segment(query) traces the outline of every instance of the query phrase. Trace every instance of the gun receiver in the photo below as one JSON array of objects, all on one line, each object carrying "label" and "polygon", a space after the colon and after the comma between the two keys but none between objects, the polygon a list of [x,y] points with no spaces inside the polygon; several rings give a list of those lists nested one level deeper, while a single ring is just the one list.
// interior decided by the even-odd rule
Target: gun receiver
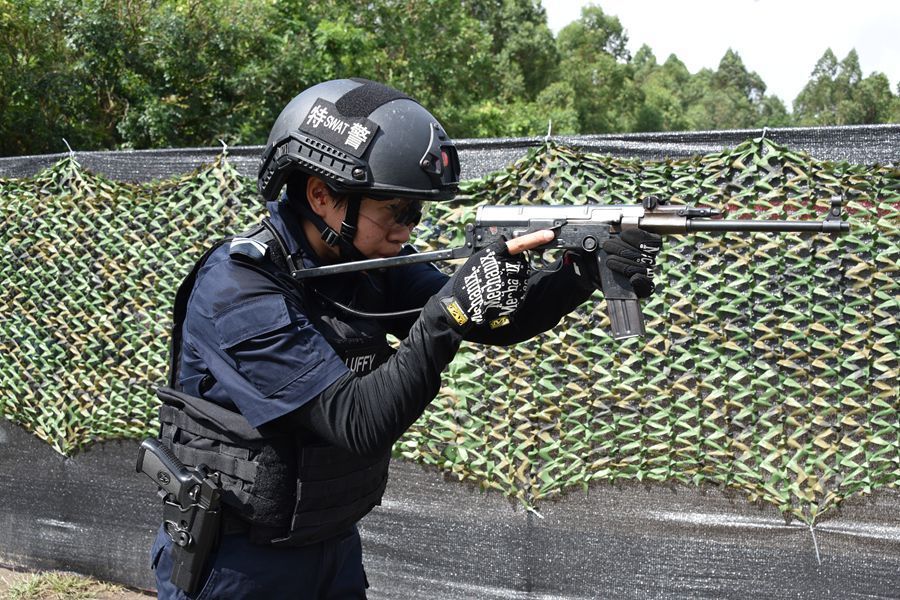
[{"label": "gun receiver", "polygon": [[170,581],[189,594],[196,591],[207,558],[217,540],[219,530],[221,490],[217,476],[202,464],[190,470],[170,450],[156,439],[149,438],[143,441],[139,449],[136,471],[146,473],[160,488],[160,494],[164,500],[164,529],[174,542],[172,557],[174,565]]},{"label": "gun receiver", "polygon": [[556,234],[555,239],[538,249],[561,249],[592,253],[596,256],[601,283],[601,290],[607,302],[613,337],[617,340],[644,334],[644,324],[639,302],[627,278],[608,269],[602,246],[604,242],[628,229],[637,228],[662,235],[680,235],[698,231],[721,232],[787,232],[839,234],[850,230],[849,223],[841,219],[841,199],[832,198],[828,216],[824,221],[802,220],[761,220],[721,219],[721,212],[708,208],[697,208],[684,205],[654,204],[651,209],[641,205],[489,205],[478,207],[474,223],[466,225],[466,245],[455,248],[389,258],[358,261],[295,271],[291,274],[298,280],[337,274],[428,262],[465,258],[499,239],[511,239],[537,230],[552,229]]}]

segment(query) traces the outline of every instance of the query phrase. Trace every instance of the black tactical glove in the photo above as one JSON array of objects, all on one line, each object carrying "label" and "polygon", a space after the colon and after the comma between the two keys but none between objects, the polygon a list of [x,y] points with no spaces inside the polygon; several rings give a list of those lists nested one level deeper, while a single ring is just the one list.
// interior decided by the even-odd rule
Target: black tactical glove
[{"label": "black tactical glove", "polygon": [[475,253],[458,269],[438,295],[445,313],[450,317],[451,324],[459,331],[465,331],[473,325],[489,324],[491,328],[498,328],[510,323],[513,314],[519,306],[526,294],[530,268],[522,253],[511,257],[505,242],[501,240]]},{"label": "black tactical glove", "polygon": [[656,289],[653,281],[655,260],[662,248],[662,241],[661,236],[638,229],[630,229],[623,232],[620,236],[606,241],[602,247],[608,256],[606,264],[612,270],[628,276],[636,295],[641,298],[649,297]]}]

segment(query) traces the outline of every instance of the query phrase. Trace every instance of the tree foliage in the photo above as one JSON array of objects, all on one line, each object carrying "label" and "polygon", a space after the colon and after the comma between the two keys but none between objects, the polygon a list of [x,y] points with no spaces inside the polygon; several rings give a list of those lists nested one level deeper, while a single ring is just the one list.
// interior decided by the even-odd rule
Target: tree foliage
[{"label": "tree foliage", "polygon": [[832,125],[869,124],[900,121],[900,99],[892,95],[890,83],[883,73],[875,73],[863,78],[856,51],[852,50],[840,62],[829,47],[818,62],[812,72],[810,80],[800,93],[794,103],[794,116],[799,125]]},{"label": "tree foliage", "polygon": [[582,10],[581,18],[561,30],[557,42],[561,60],[558,72],[560,80],[569,85],[575,92],[575,106],[581,133],[599,133],[634,130],[635,112],[643,101],[643,94],[634,81],[634,67],[630,62],[631,57],[626,47],[628,38],[618,18],[604,14],[600,7],[588,6]]},{"label": "tree foliage", "polygon": [[900,121],[900,89],[879,72],[863,77],[855,51],[840,62],[829,49],[819,61],[790,114],[781,99],[767,94],[762,77],[746,68],[737,52],[728,49],[717,68],[692,74],[674,54],[660,64],[647,45],[631,56],[628,35],[618,18],[592,5],[554,38],[540,0],[133,0],[0,0],[0,155],[52,152],[64,149],[63,137],[76,149],[168,147],[218,144],[262,144],[280,109],[301,89],[329,78],[357,76],[380,80],[403,90],[431,109],[456,137],[544,135],[550,127],[559,134],[892,122]]}]

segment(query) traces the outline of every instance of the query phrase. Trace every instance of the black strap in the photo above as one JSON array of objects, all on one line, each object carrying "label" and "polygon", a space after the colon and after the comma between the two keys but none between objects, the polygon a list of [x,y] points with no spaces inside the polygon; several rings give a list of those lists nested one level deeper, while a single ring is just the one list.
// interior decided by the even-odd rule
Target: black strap
[{"label": "black strap", "polygon": [[262,220],[262,226],[265,230],[265,234],[257,235],[256,239],[267,245],[269,249],[269,257],[278,268],[286,271],[291,274],[302,269],[302,260],[299,264],[290,253],[283,239],[268,217]]},{"label": "black strap", "polygon": [[381,501],[388,478],[384,478],[381,482],[377,483],[374,488],[364,495],[350,504],[342,507],[317,510],[305,510],[295,514],[291,526],[291,531],[293,532],[305,527],[320,527],[327,524],[339,523],[351,517],[360,518]]},{"label": "black strap", "polygon": [[348,201],[344,219],[341,226],[340,236],[348,243],[352,245],[355,237],[358,226],[358,221],[361,199],[350,199]]},{"label": "black strap", "polygon": [[[234,445],[263,444],[267,436],[252,426],[238,413],[213,402],[168,388],[158,388],[155,393],[163,403],[160,414],[161,421],[186,429],[206,438]],[[177,415],[186,414],[195,425],[205,429],[194,431],[187,428],[186,421],[175,420]]]},{"label": "black strap", "polygon": [[[307,203],[300,203],[297,208],[303,217],[312,223],[321,234],[323,241],[330,246],[339,246],[343,257],[348,260],[365,260],[366,257],[353,245],[352,239],[348,239],[343,235],[336,232],[317,214],[311,209]],[[353,210],[354,224],[359,209],[358,203],[350,198],[348,201],[348,214],[345,218],[344,226],[348,225],[349,221],[349,213]],[[355,235],[355,224],[352,234]],[[346,230],[342,226],[342,233]]]}]

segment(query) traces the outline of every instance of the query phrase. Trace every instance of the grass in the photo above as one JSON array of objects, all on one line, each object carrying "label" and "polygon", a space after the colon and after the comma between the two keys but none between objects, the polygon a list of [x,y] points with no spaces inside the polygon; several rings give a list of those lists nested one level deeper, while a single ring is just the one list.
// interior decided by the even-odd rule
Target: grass
[{"label": "grass", "polygon": [[28,575],[20,580],[13,583],[7,590],[3,600],[96,600],[124,591],[118,586],[97,581],[91,578],[71,573],[55,572],[47,572]]}]

